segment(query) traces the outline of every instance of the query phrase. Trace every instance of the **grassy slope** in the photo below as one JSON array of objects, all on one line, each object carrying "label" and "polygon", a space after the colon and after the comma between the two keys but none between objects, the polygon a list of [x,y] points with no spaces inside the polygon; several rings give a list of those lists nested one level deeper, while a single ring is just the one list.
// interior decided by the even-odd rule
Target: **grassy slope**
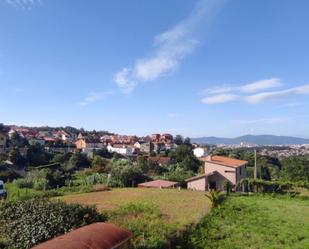
[{"label": "grassy slope", "polygon": [[122,189],[113,189],[112,191],[71,195],[62,197],[60,198],[68,202],[75,202],[83,204],[95,204],[99,210],[103,211],[117,208],[120,205],[135,201],[148,202],[158,205],[161,211],[166,217],[169,223],[175,224],[179,228],[190,223],[196,223],[206,214],[209,209],[209,203],[207,199],[204,195],[204,193],[184,190],[168,189],[152,189],[130,188],[126,188]]},{"label": "grassy slope", "polygon": [[195,248],[226,248],[230,249],[237,248],[309,248],[309,200],[293,199],[285,197],[277,198],[257,196],[251,197],[232,197],[226,201],[224,205],[218,210],[214,211],[204,219],[200,228],[194,231],[191,238],[193,242],[191,245]]}]

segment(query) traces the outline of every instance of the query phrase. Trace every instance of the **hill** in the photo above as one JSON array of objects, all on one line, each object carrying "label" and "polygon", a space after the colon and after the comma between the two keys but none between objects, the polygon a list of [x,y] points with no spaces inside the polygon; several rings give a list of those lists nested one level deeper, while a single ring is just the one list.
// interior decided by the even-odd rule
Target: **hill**
[{"label": "hill", "polygon": [[202,144],[212,144],[216,145],[220,144],[233,145],[237,145],[243,143],[249,144],[264,145],[296,145],[309,144],[309,139],[287,136],[263,135],[245,135],[239,137],[233,138],[211,137],[207,137],[191,138],[191,141],[194,142]]}]

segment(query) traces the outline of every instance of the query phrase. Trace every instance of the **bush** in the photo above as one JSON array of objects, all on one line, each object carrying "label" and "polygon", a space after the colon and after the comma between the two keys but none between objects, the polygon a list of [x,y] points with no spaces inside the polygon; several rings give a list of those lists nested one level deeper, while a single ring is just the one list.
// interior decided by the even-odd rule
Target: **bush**
[{"label": "bush", "polygon": [[293,184],[289,182],[271,181],[267,181],[259,179],[245,178],[247,179],[242,179],[238,184],[239,187],[244,185],[246,190],[250,192],[252,191],[260,193],[273,193],[284,194],[288,192],[292,188]]},{"label": "bush", "polygon": [[0,220],[0,236],[8,240],[10,244],[10,248],[29,248],[38,243],[52,238],[82,226],[96,222],[106,220],[106,216],[98,213],[94,207],[90,206],[82,206],[78,204],[68,204],[58,201],[53,201],[46,199],[28,199],[30,200],[5,202],[0,207],[0,211],[1,215]]},{"label": "bush", "polygon": [[30,179],[24,178],[26,179],[21,178],[21,179],[14,180],[13,183],[14,184],[19,188],[33,188],[33,181]]},{"label": "bush", "polygon": [[136,203],[130,203],[123,206],[120,206],[118,210],[114,211],[111,215],[111,222],[128,229],[133,233],[133,237],[132,241],[131,246],[136,249],[157,248],[165,248],[168,238],[172,231],[172,228],[164,222],[163,217],[160,212],[156,205],[149,203],[140,202]]}]

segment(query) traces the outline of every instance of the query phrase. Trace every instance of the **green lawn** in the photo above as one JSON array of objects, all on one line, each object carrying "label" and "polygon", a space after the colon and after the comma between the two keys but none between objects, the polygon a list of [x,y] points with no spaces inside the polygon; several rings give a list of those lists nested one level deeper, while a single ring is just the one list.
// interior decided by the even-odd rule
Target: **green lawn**
[{"label": "green lawn", "polygon": [[191,232],[190,243],[185,247],[196,248],[221,248],[232,249],[253,248],[251,249],[266,248],[278,249],[285,248],[301,249],[309,248],[309,200],[303,200],[299,198],[259,196],[241,197],[230,197],[223,205],[220,209],[211,211],[209,215],[204,218],[198,228]]},{"label": "green lawn", "polygon": [[191,223],[197,223],[209,210],[209,202],[202,192],[195,192],[186,190],[168,189],[157,189],[135,188],[121,188],[117,189],[113,189],[110,191],[90,193],[69,195],[61,197],[59,198],[71,203],[92,204],[96,205],[99,210],[104,211],[111,211],[122,205],[132,202],[144,202],[153,203],[158,206],[168,223],[175,224],[179,228]]}]

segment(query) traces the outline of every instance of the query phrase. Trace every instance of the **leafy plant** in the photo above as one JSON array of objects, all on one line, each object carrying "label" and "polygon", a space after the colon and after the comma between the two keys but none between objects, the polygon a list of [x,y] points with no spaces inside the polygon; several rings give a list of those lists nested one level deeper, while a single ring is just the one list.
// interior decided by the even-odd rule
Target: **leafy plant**
[{"label": "leafy plant", "polygon": [[10,248],[29,248],[36,244],[79,227],[99,221],[106,221],[106,216],[98,213],[94,207],[90,206],[82,206],[78,204],[68,204],[58,201],[53,201],[46,199],[28,199],[30,200],[4,202],[0,207],[0,211],[1,215],[0,220],[0,236],[8,240],[10,244]]},{"label": "leafy plant", "polygon": [[225,194],[222,192],[215,190],[211,190],[210,192],[205,194],[205,195],[211,202],[212,207],[214,208],[218,207],[222,204],[225,199]]}]

